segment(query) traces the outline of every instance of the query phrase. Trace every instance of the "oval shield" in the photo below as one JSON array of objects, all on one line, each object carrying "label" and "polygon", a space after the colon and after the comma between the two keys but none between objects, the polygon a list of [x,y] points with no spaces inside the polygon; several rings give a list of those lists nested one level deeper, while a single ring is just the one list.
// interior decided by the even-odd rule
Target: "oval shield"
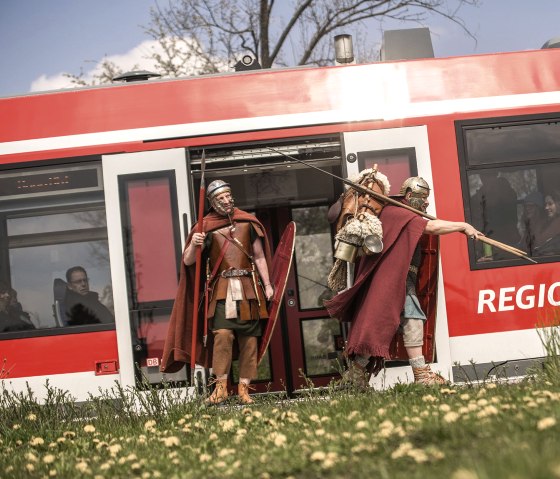
[{"label": "oval shield", "polygon": [[286,284],[292,261],[295,243],[296,225],[292,220],[288,225],[284,231],[275,252],[272,262],[270,277],[271,283],[274,289],[274,294],[269,304],[269,316],[266,327],[262,336],[260,343],[257,360],[260,363],[268,347],[278,316],[285,290]]}]

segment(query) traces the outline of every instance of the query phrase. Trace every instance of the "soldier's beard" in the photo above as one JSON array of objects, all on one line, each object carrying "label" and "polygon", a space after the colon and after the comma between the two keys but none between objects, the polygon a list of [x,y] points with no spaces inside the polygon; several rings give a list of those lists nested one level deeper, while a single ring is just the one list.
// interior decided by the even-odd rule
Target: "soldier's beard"
[{"label": "soldier's beard", "polygon": [[409,206],[410,206],[418,210],[425,212],[426,210],[426,206],[425,199],[420,197],[411,197],[408,201]]},{"label": "soldier's beard", "polygon": [[212,201],[212,206],[217,213],[223,216],[232,216],[234,207],[234,203],[233,199],[226,205],[216,200]]}]

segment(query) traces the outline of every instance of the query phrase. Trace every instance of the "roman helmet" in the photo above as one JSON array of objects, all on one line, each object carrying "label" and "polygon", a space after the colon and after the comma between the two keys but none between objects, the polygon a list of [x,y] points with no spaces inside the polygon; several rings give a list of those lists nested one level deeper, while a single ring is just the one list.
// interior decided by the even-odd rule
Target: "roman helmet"
[{"label": "roman helmet", "polygon": [[[229,192],[231,195],[231,188],[230,184],[222,180],[214,180],[208,185],[206,193],[207,198],[210,204],[215,211],[220,214],[225,216],[229,214],[224,208],[221,202],[216,199],[219,195],[225,192]],[[232,202],[233,204],[233,197]]]},{"label": "roman helmet", "polygon": [[419,210],[425,211],[425,204],[430,192],[430,185],[421,177],[410,177],[403,182],[399,194],[404,197],[409,191],[411,194],[409,201],[410,206]]}]

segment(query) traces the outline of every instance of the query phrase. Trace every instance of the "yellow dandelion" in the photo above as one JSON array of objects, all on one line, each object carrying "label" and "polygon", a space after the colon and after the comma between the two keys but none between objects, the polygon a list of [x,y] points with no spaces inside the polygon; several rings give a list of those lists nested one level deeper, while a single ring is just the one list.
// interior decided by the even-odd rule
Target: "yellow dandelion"
[{"label": "yellow dandelion", "polygon": [[13,430],[17,430],[21,428],[21,425],[19,424],[14,424],[12,427]]},{"label": "yellow dandelion", "polygon": [[63,433],[63,437],[71,439],[75,437],[76,435],[76,433],[72,431],[66,431]]},{"label": "yellow dandelion", "polygon": [[452,423],[457,421],[460,416],[457,412],[451,411],[450,411],[443,416],[443,420],[448,423]]},{"label": "yellow dandelion", "polygon": [[555,418],[553,417],[547,417],[538,421],[537,425],[537,429],[540,430],[544,430],[549,428],[555,426],[557,422]]},{"label": "yellow dandelion", "polygon": [[115,456],[122,450],[122,446],[119,444],[112,444],[107,448],[111,456]]},{"label": "yellow dandelion", "polygon": [[236,452],[235,449],[229,448],[222,448],[218,453],[218,457],[225,457],[233,454]]},{"label": "yellow dandelion", "polygon": [[26,463],[25,469],[29,472],[33,472],[35,470],[35,466],[33,464],[29,463],[27,465]]},{"label": "yellow dandelion", "polygon": [[50,470],[49,471],[49,476],[51,477],[55,477],[57,475],[57,471],[54,469]]},{"label": "yellow dandelion", "polygon": [[220,422],[222,423],[221,424],[223,432],[228,432],[234,429],[236,424],[235,425],[235,420],[231,419]]},{"label": "yellow dandelion", "polygon": [[409,451],[413,449],[412,444],[409,442],[405,442],[400,444],[398,448],[391,453],[391,458],[393,459],[397,459],[402,457],[406,455]]},{"label": "yellow dandelion", "polygon": [[475,403],[479,406],[486,406],[488,404],[488,400],[487,400],[483,398],[484,399],[480,399]]},{"label": "yellow dandelion", "polygon": [[25,454],[24,458],[31,462],[36,462],[38,461],[38,457],[34,454],[30,452],[29,452]]},{"label": "yellow dandelion", "polygon": [[286,442],[287,442],[287,438],[284,434],[278,433],[277,433],[274,438],[274,445],[277,447],[281,447],[285,446]]},{"label": "yellow dandelion", "polygon": [[465,393],[459,396],[461,400],[464,400],[465,401],[470,399],[470,395]]},{"label": "yellow dandelion", "polygon": [[87,471],[88,471],[88,466],[87,462],[83,461],[79,461],[75,466],[75,470],[76,469],[81,472],[84,473]]},{"label": "yellow dandelion", "polygon": [[457,470],[452,474],[451,479],[479,479],[477,473],[473,471],[468,469],[461,468]]},{"label": "yellow dandelion", "polygon": [[324,461],[326,458],[326,453],[322,451],[316,451],[311,454],[310,459],[312,461],[318,462],[319,461]]},{"label": "yellow dandelion", "polygon": [[27,420],[32,421],[36,421],[37,417],[34,413],[31,413],[26,416],[26,418]]},{"label": "yellow dandelion", "polygon": [[43,456],[43,462],[46,464],[50,464],[54,462],[56,458],[55,457],[54,455],[50,454]]},{"label": "yellow dandelion", "polygon": [[422,463],[427,462],[429,458],[425,451],[421,449],[411,449],[411,450],[407,452],[407,455],[412,458],[418,463]]},{"label": "yellow dandelion", "polygon": [[44,439],[40,437],[32,437],[29,443],[32,446],[40,446],[44,444]]},{"label": "yellow dandelion", "polygon": [[150,432],[154,430],[156,425],[157,424],[155,420],[149,420],[144,424],[144,428],[146,431],[150,431]]},{"label": "yellow dandelion", "polygon": [[208,438],[211,441],[216,441],[218,439],[218,435],[215,433],[211,433]]},{"label": "yellow dandelion", "polygon": [[162,439],[162,440],[165,446],[168,447],[175,447],[180,445],[180,441],[178,437],[174,436],[171,436],[167,437]]},{"label": "yellow dandelion", "polygon": [[377,411],[378,415],[382,416],[385,415],[386,411],[386,409],[384,408],[379,408]]},{"label": "yellow dandelion", "polygon": [[366,421],[358,421],[356,424],[356,429],[364,429],[368,427],[368,422]]},{"label": "yellow dandelion", "polygon": [[442,404],[439,406],[439,410],[443,412],[448,412],[452,409],[451,408],[448,404]]},{"label": "yellow dandelion", "polygon": [[355,410],[354,410],[349,413],[348,418],[350,420],[354,418],[355,416],[359,415],[359,412]]},{"label": "yellow dandelion", "polygon": [[96,430],[94,426],[90,424],[86,425],[85,425],[83,429],[85,433],[92,433]]},{"label": "yellow dandelion", "polygon": [[497,385],[494,383],[489,383],[487,384],[486,385],[486,389],[493,389],[497,388]]},{"label": "yellow dandelion", "polygon": [[204,453],[199,456],[199,462],[201,462],[202,463],[211,461],[212,457],[210,454]]},{"label": "yellow dandelion", "polygon": [[422,400],[425,402],[436,402],[437,400],[437,398],[435,396],[427,394],[429,395],[423,395]]},{"label": "yellow dandelion", "polygon": [[218,461],[215,463],[215,467],[218,468],[225,468],[227,465],[227,463],[223,461]]},{"label": "yellow dandelion", "polygon": [[141,469],[142,467],[140,463],[136,462],[135,462],[131,464],[130,467],[132,471],[137,471]]},{"label": "yellow dandelion", "polygon": [[325,434],[325,430],[321,428],[320,428],[316,430],[315,433],[318,436],[324,436]]}]

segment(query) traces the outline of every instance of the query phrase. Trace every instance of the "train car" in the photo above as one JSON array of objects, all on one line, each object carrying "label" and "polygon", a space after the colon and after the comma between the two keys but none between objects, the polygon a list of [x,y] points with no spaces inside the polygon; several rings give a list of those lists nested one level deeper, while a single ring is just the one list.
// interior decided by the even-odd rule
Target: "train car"
[{"label": "train car", "polygon": [[[337,376],[344,345],[344,331],[339,321],[328,317],[322,305],[331,294],[325,282],[333,263],[333,234],[325,213],[344,189],[341,181],[285,157],[289,155],[344,178],[375,164],[388,176],[395,194],[404,178],[419,174],[433,186],[428,213],[443,219],[471,222],[490,237],[524,250],[537,264],[456,234],[439,237],[439,247],[427,245],[424,252],[434,257],[435,285],[429,292],[430,308],[426,350],[436,370],[453,380],[496,373],[496,366],[509,367],[511,375],[522,374],[527,365],[545,355],[540,333],[557,323],[560,300],[558,218],[550,212],[560,184],[560,50],[549,50],[313,68],[260,70],[169,80],[151,80],[117,85],[40,93],[0,99],[0,256],[1,274],[0,375],[4,387],[18,392],[29,386],[41,398],[46,383],[69,391],[79,401],[115,385],[140,388],[169,381],[178,386],[192,386],[188,369],[164,376],[158,371],[169,318],[175,294],[184,239],[196,217],[201,157],[205,150],[207,182],[220,177],[232,184],[237,206],[255,213],[269,229],[274,245],[290,220],[298,224],[295,255],[280,320],[256,382],[259,391],[298,391],[308,378],[319,387]],[[108,320],[92,322],[76,319],[70,310],[68,291],[81,293],[109,312]],[[378,388],[412,380],[411,369],[399,359],[397,344],[395,360],[371,383]]]}]

